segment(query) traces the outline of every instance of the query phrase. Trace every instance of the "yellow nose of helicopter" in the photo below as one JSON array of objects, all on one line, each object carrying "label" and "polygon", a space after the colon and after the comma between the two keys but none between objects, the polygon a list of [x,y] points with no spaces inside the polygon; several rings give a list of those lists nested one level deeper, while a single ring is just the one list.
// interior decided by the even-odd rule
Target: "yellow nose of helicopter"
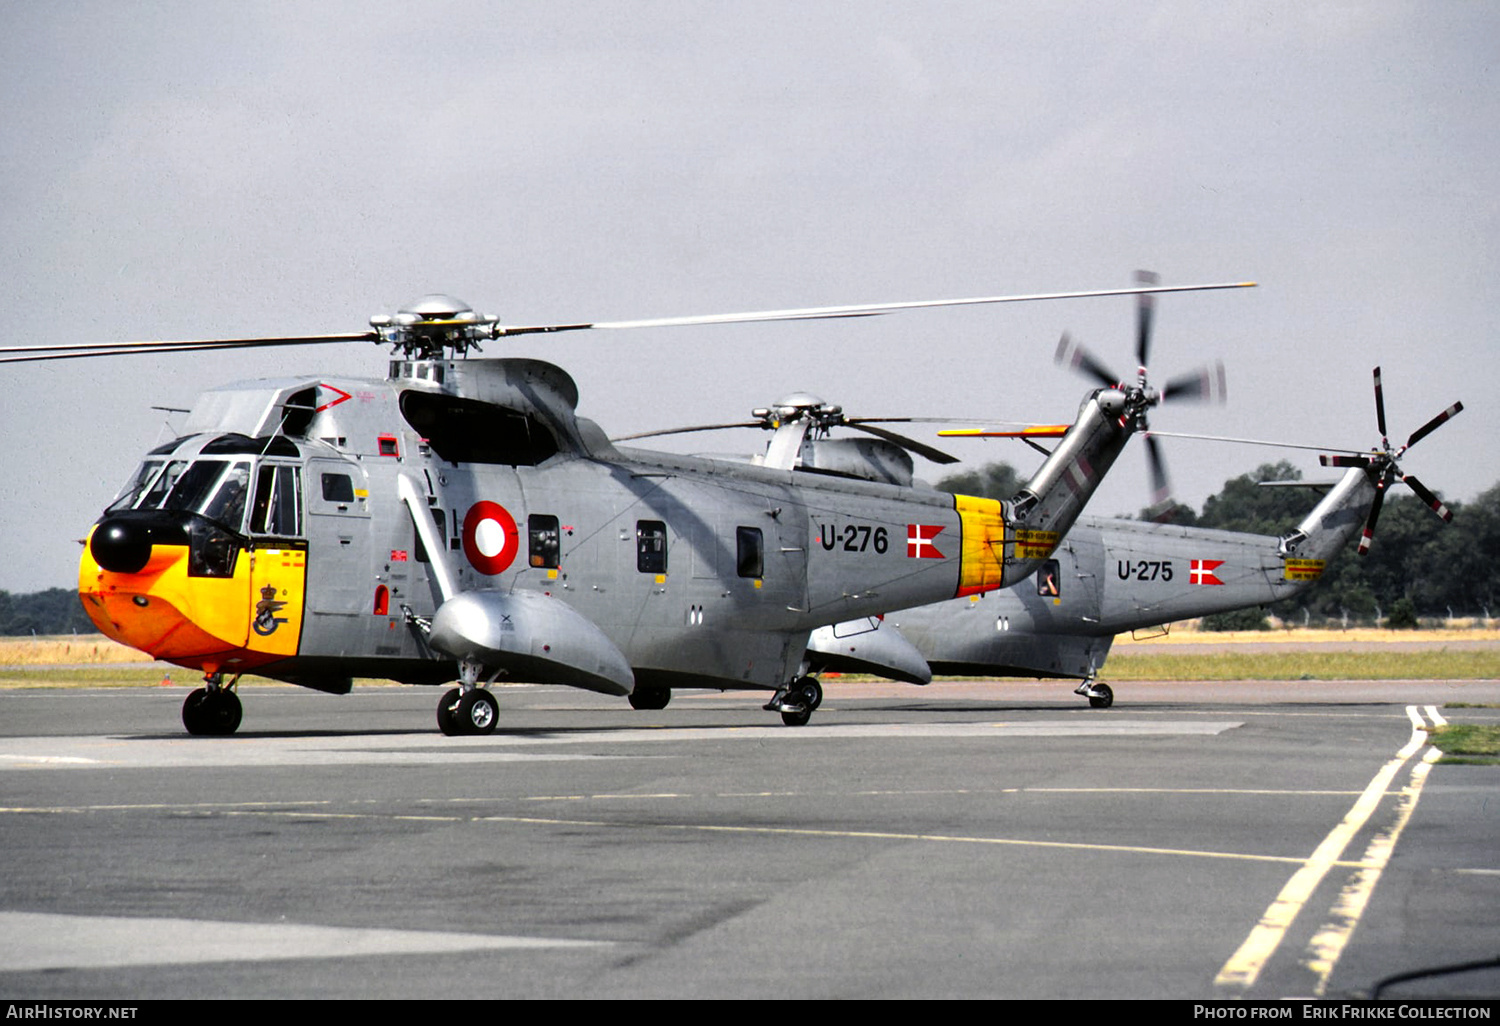
[{"label": "yellow nose of helicopter", "polygon": [[191,540],[172,527],[121,518],[105,518],[89,533],[79,565],[79,595],[86,612],[102,634],[161,659],[214,672],[224,669],[239,671],[296,653],[302,617],[301,600],[305,552],[294,550],[237,550],[228,560],[233,569],[225,576],[206,576],[194,562]]}]

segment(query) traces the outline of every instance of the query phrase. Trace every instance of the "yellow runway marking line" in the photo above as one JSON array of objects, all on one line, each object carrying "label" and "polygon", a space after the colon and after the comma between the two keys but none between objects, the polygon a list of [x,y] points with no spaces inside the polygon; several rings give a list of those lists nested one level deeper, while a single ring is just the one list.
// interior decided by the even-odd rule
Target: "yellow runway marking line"
[{"label": "yellow runway marking line", "polygon": [[1376,774],[1348,812],[1293,875],[1239,948],[1224,965],[1215,979],[1215,985],[1243,991],[1254,985],[1265,965],[1279,947],[1291,925],[1323,879],[1332,869],[1354,865],[1364,869],[1364,864],[1341,861],[1340,855],[1375,811],[1397,773],[1425,743],[1422,721],[1415,707],[1407,707],[1407,714],[1413,725],[1408,742]]},{"label": "yellow runway marking line", "polygon": [[1322,998],[1326,993],[1328,980],[1362,915],[1405,827],[1409,821],[1432,766],[1441,753],[1429,747],[1422,761],[1413,768],[1410,784],[1403,790],[1395,824],[1372,839],[1365,853],[1366,868],[1359,870],[1344,887],[1329,914],[1329,919],[1309,943],[1304,964],[1318,978],[1313,994]]}]

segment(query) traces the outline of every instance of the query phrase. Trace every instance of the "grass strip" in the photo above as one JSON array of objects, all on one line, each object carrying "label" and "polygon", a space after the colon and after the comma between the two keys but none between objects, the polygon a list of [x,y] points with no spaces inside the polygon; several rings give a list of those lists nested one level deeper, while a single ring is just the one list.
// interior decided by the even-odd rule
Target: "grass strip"
[{"label": "grass strip", "polygon": [[1500,653],[1482,650],[1425,650],[1396,652],[1221,652],[1197,654],[1151,654],[1123,653],[1111,655],[1101,675],[1108,680],[1142,680],[1178,681],[1187,680],[1500,680]]},{"label": "grass strip", "polygon": [[1444,726],[1431,728],[1428,732],[1429,741],[1443,753],[1440,762],[1446,764],[1500,765],[1500,726],[1469,724],[1449,724]]}]

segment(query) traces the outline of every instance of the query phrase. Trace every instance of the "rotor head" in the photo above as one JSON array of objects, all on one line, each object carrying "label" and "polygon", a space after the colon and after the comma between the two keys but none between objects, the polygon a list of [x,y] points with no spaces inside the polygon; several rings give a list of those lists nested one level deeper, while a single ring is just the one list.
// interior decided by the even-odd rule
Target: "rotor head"
[{"label": "rotor head", "polygon": [[395,314],[378,314],[369,319],[379,341],[397,346],[408,359],[435,359],[443,357],[450,350],[456,354],[465,354],[471,349],[479,350],[478,343],[498,337],[498,320],[495,316],[477,314],[466,302],[444,294],[429,294],[403,307]]}]

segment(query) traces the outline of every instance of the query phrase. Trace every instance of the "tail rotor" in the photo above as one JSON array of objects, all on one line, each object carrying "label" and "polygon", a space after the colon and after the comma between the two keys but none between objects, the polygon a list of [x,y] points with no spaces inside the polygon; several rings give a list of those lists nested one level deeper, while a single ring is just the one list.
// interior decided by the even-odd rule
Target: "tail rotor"
[{"label": "tail rotor", "polygon": [[1462,402],[1456,402],[1432,418],[1411,434],[1399,449],[1392,446],[1388,436],[1380,367],[1374,368],[1374,386],[1377,424],[1381,437],[1380,448],[1365,454],[1320,455],[1320,462],[1325,466],[1363,469],[1371,479],[1376,490],[1358,547],[1359,554],[1366,555],[1370,549],[1387,490],[1397,479],[1406,484],[1443,522],[1451,522],[1453,513],[1436,495],[1413,476],[1402,472],[1398,461],[1413,446],[1463,410]]}]

